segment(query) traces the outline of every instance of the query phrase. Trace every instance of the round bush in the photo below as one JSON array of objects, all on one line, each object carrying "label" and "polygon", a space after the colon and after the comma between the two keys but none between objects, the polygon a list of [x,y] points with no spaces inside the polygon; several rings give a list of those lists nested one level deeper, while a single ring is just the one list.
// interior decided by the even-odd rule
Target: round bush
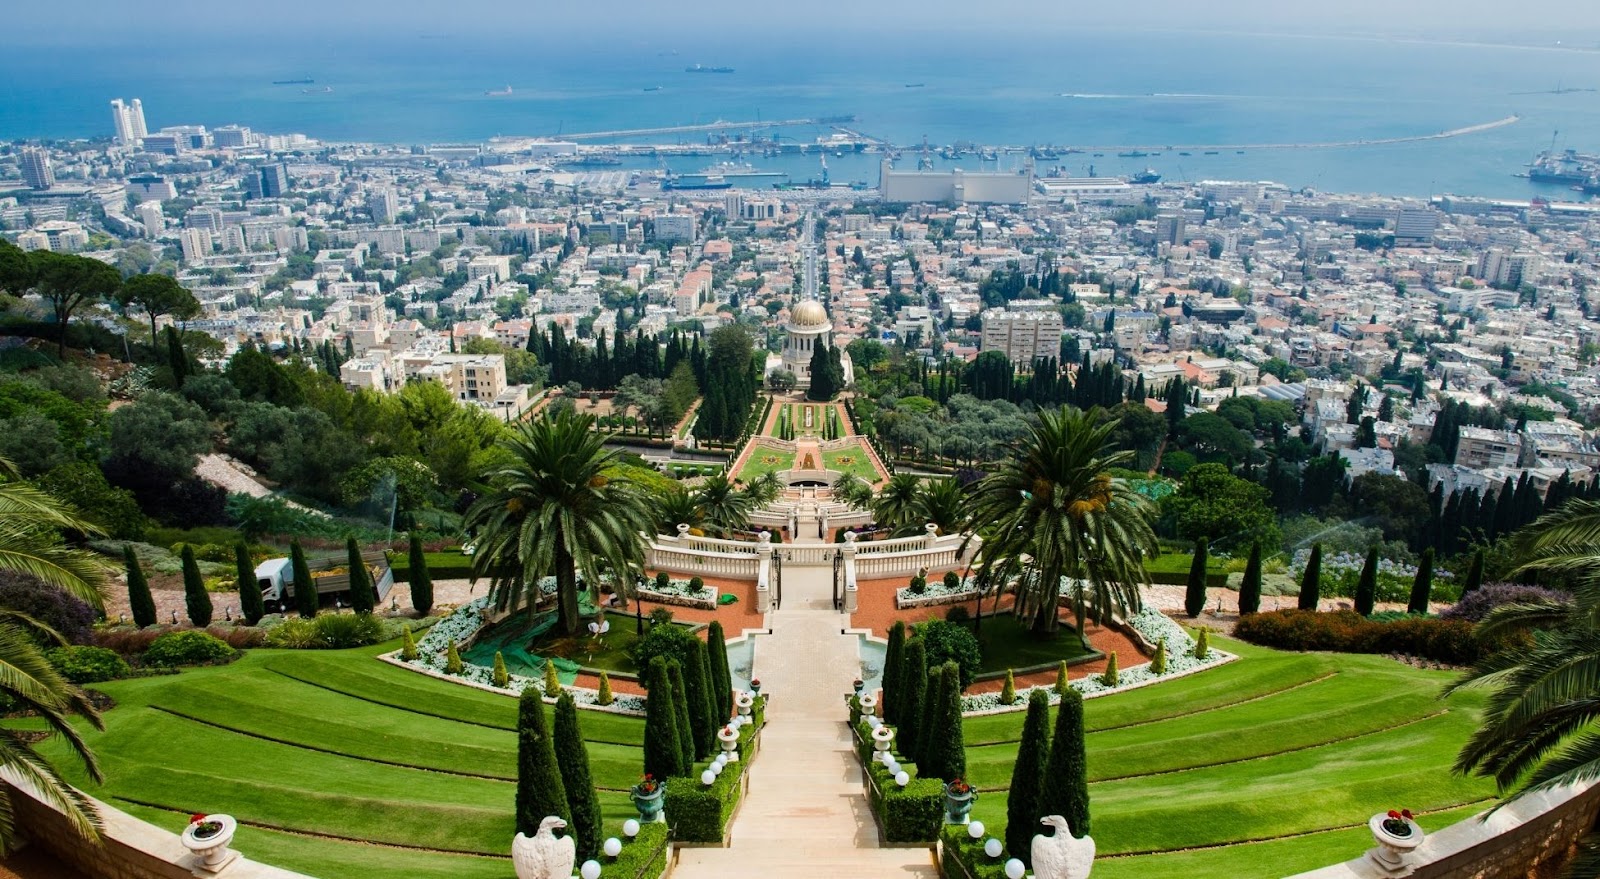
[{"label": "round bush", "polygon": [[923,639],[928,666],[932,668],[952,660],[959,666],[961,686],[964,691],[970,685],[981,664],[981,647],[972,632],[960,625],[944,621],[934,620],[917,625],[918,637]]},{"label": "round bush", "polygon": [[1441,618],[1476,622],[1480,621],[1496,608],[1505,605],[1521,603],[1550,602],[1570,602],[1571,596],[1566,593],[1537,586],[1513,583],[1489,583],[1464,596],[1453,606],[1439,613]]},{"label": "round bush", "polygon": [[964,604],[957,604],[948,608],[944,617],[946,621],[953,623],[965,623],[971,619],[971,613]]},{"label": "round bush", "polygon": [[129,675],[131,670],[127,662],[112,650],[91,646],[68,646],[50,649],[45,653],[49,662],[69,680],[76,684],[95,683],[118,679]]},{"label": "round bush", "polygon": [[143,656],[144,664],[168,667],[214,663],[232,659],[238,652],[221,640],[202,631],[190,631],[170,632],[157,638]]},{"label": "round bush", "polygon": [[686,628],[674,625],[654,624],[642,639],[636,642],[628,651],[636,669],[643,670],[648,669],[652,658],[662,656],[686,665],[698,639]]},{"label": "round bush", "polygon": [[[89,604],[45,584],[31,575],[10,571],[0,571],[0,608],[21,612],[49,626],[72,644],[86,644],[91,642],[95,611]],[[48,639],[27,627],[29,631],[40,644],[51,643]]]},{"label": "round bush", "polygon": [[313,620],[324,646],[330,649],[340,649],[370,645],[381,640],[383,633],[383,624],[370,613],[323,614]]},{"label": "round bush", "polygon": [[944,574],[943,579],[943,584],[946,590],[954,592],[959,589],[961,581],[959,575],[953,571],[949,571]]}]

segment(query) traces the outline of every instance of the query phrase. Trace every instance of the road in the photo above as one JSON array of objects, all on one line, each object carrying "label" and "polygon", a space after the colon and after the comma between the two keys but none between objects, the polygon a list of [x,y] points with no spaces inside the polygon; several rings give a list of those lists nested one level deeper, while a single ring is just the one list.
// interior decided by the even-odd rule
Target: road
[{"label": "road", "polygon": [[814,213],[808,212],[804,218],[801,245],[803,250],[802,261],[802,295],[804,299],[817,300],[819,288],[817,243],[815,239],[815,229],[816,223]]}]

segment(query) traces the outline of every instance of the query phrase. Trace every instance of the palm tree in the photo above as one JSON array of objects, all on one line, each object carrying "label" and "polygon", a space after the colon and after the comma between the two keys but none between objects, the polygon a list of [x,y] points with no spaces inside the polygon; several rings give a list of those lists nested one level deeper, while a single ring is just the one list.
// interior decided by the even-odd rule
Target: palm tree
[{"label": "palm tree", "polygon": [[753,508],[759,508],[768,506],[778,499],[785,487],[775,471],[766,471],[747,485],[744,490],[745,494],[750,498]]},{"label": "palm tree", "polygon": [[914,500],[915,522],[936,524],[941,534],[957,534],[964,530],[967,522],[966,514],[967,498],[959,482],[955,478],[929,479],[922,484]]},{"label": "palm tree", "polygon": [[[1600,501],[1575,500],[1541,517],[1513,540],[1523,563],[1516,572],[1541,572],[1569,579],[1574,587],[1571,601],[1535,601],[1495,608],[1478,626],[1477,635],[1492,643],[1510,635],[1528,637],[1526,646],[1501,649],[1484,658],[1449,690],[1480,688],[1490,690],[1481,725],[1456,757],[1456,772],[1494,778],[1507,803],[1531,792],[1594,778],[1600,771],[1600,738],[1594,731],[1595,705],[1600,703]],[[1572,877],[1600,875],[1600,835],[1590,833],[1563,875]]]},{"label": "palm tree", "polygon": [[673,534],[677,524],[686,524],[693,528],[701,524],[701,512],[694,499],[688,491],[679,485],[674,485],[672,489],[656,500],[655,518],[658,534]]},{"label": "palm tree", "polygon": [[1151,525],[1152,512],[1149,502],[1108,470],[1133,462],[1133,452],[1105,452],[1116,421],[1098,424],[1095,413],[1062,407],[1059,411],[1041,413],[1038,423],[1020,440],[1011,457],[977,484],[971,504],[971,521],[988,523],[979,555],[986,566],[1024,555],[1031,559],[1029,575],[1019,578],[1016,607],[1019,619],[1030,620],[1035,633],[1053,633],[1057,626],[1057,610],[1063,577],[1071,577],[1080,631],[1092,611],[1095,620],[1104,623],[1109,612],[1126,613],[1141,606],[1139,587],[1148,580],[1141,559],[1158,551]]},{"label": "palm tree", "polygon": [[557,585],[560,631],[571,636],[579,631],[577,582],[580,577],[595,598],[605,569],[621,583],[643,566],[645,533],[653,524],[646,493],[625,476],[606,474],[621,453],[607,450],[591,416],[564,412],[555,417],[545,416],[520,424],[498,444],[509,458],[483,475],[490,489],[471,505],[463,527],[476,536],[477,550],[473,557],[472,580],[488,577],[498,609],[516,608],[525,600],[531,612],[536,604],[539,578],[553,575]]},{"label": "palm tree", "polygon": [[745,527],[748,517],[755,506],[749,494],[736,488],[725,474],[719,473],[705,479],[695,493],[695,502],[705,524],[716,533],[724,535],[733,530]]},{"label": "palm tree", "polygon": [[[46,584],[100,607],[102,603],[100,586],[107,569],[94,555],[62,545],[59,529],[91,535],[103,533],[56,499],[16,480],[17,472],[9,460],[0,461],[0,493],[0,569],[28,574]],[[42,718],[51,733],[62,737],[96,783],[103,779],[96,760],[70,718],[82,717],[97,729],[103,729],[100,717],[83,692],[68,681],[50,664],[25,627],[31,627],[56,640],[61,637],[30,618],[9,611],[0,613],[0,692]],[[98,835],[99,819],[90,800],[67,784],[19,732],[0,730],[0,765],[25,781],[35,795],[64,815],[79,834],[92,839]],[[15,837],[14,813],[9,797],[0,792],[0,851],[8,851]]]},{"label": "palm tree", "polygon": [[866,481],[851,473],[844,473],[831,485],[831,493],[834,498],[852,509],[867,509],[872,505],[874,494],[872,488]]},{"label": "palm tree", "polygon": [[870,507],[878,525],[889,528],[895,534],[909,533],[920,529],[923,522],[918,520],[916,507],[921,478],[908,472],[893,475],[880,491]]}]

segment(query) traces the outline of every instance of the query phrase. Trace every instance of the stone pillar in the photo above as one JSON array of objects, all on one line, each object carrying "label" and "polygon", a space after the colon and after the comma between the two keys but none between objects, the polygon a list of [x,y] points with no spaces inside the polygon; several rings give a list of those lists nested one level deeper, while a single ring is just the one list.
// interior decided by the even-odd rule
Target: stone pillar
[{"label": "stone pillar", "polygon": [[930,550],[934,548],[938,535],[938,526],[931,522],[925,524],[924,528],[925,532],[926,548]]},{"label": "stone pillar", "polygon": [[757,543],[758,567],[757,594],[756,599],[758,612],[765,613],[770,610],[772,594],[772,585],[770,581],[773,550],[770,533],[764,530],[759,534]]},{"label": "stone pillar", "polygon": [[856,613],[858,606],[858,591],[855,564],[857,548],[856,540],[858,536],[853,532],[846,531],[845,542],[842,547],[844,562],[843,568],[845,579],[844,609],[846,613]]},{"label": "stone pillar", "polygon": [[679,523],[676,527],[676,538],[679,542],[683,542],[687,540],[689,536],[690,526],[684,523]]}]

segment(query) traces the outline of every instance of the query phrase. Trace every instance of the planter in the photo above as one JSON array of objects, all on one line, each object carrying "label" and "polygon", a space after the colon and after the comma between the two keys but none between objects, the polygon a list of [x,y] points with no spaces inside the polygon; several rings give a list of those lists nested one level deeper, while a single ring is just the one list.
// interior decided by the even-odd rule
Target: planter
[{"label": "planter", "polygon": [[[1425,832],[1410,818],[1391,819],[1386,813],[1380,813],[1369,819],[1369,828],[1377,845],[1367,852],[1368,859],[1386,873],[1398,875],[1410,870],[1405,857],[1424,842]],[[1395,821],[1394,830],[1384,825]],[[1408,832],[1403,833],[1394,832],[1402,827]]]},{"label": "planter", "polygon": [[718,731],[717,736],[721,748],[726,757],[728,762],[736,762],[740,759],[737,750],[739,738],[739,733],[737,729],[731,726],[724,726]]},{"label": "planter", "polygon": [[745,692],[738,695],[736,702],[737,713],[741,716],[751,716],[755,698],[751,693]]},{"label": "planter", "polygon": [[659,782],[653,792],[643,792],[637,785],[630,790],[630,798],[639,814],[640,821],[644,823],[665,823],[664,810],[664,797],[666,790],[666,782]]},{"label": "planter", "polygon": [[203,822],[193,822],[181,833],[180,842],[196,856],[200,868],[209,872],[218,872],[238,855],[229,850],[229,845],[237,829],[237,823],[233,817],[223,814],[205,815],[205,822],[216,822],[222,826],[210,834],[202,836],[199,830]]},{"label": "planter", "polygon": [[892,742],[895,736],[895,730],[888,726],[882,725],[873,729],[872,734],[874,749],[881,754],[887,754],[891,747]]},{"label": "planter", "polygon": [[872,695],[863,695],[858,697],[859,704],[861,713],[866,716],[875,716],[878,702],[877,698]]},{"label": "planter", "polygon": [[970,813],[978,795],[975,789],[969,789],[963,793],[953,791],[951,785],[947,784],[944,788],[944,795],[945,813],[944,824],[967,824],[970,820]]}]

